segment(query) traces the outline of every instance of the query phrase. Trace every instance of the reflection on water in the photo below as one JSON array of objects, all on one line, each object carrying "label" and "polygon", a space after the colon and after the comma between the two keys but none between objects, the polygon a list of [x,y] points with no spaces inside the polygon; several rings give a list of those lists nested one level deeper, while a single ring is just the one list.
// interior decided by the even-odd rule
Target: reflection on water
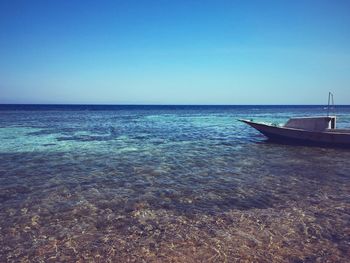
[{"label": "reflection on water", "polygon": [[[253,130],[235,120],[239,118],[250,117],[273,121],[285,121],[288,117],[306,114],[303,108],[262,108],[143,109],[99,111],[0,111],[0,262],[70,262],[79,261],[114,262],[118,260],[137,262],[323,262],[347,262],[350,255],[350,150],[271,144]],[[346,116],[350,111],[350,107],[341,110],[340,125],[347,126],[350,122]],[[310,108],[307,112],[318,113],[319,108]]]}]

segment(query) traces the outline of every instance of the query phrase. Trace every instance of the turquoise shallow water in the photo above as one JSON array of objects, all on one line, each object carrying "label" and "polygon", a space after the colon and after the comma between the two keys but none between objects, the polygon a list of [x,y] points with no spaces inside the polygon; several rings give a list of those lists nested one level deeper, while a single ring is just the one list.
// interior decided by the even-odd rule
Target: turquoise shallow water
[{"label": "turquoise shallow water", "polygon": [[[0,262],[54,262],[91,261],[102,262],[120,260],[135,262],[208,262],[245,260],[249,262],[346,262],[350,254],[350,151],[345,149],[281,145],[267,142],[264,137],[249,127],[237,121],[240,117],[276,123],[284,122],[293,116],[324,115],[326,110],[319,106],[86,106],[0,106]],[[338,127],[350,127],[350,107],[337,107]]]}]

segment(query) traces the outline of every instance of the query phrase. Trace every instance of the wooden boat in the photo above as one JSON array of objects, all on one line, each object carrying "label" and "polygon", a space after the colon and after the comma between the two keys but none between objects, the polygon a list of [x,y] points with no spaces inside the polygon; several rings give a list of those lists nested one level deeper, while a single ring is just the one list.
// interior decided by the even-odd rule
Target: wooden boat
[{"label": "wooden boat", "polygon": [[273,140],[285,143],[312,144],[329,146],[344,147],[350,147],[350,129],[336,129],[336,116],[327,116],[325,117],[317,117],[295,118],[290,119],[285,125],[279,126],[262,123],[246,120],[239,120],[251,126],[270,139]]}]

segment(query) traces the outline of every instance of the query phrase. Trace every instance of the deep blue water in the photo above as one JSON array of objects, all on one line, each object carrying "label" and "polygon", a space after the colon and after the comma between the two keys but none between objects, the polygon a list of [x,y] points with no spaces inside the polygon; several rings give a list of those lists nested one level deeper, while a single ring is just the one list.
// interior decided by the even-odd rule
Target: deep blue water
[{"label": "deep blue water", "polygon": [[[350,251],[350,150],[283,145],[269,143],[261,134],[236,120],[242,118],[282,124],[291,117],[325,115],[325,106],[221,106],[55,105],[0,105],[0,232],[0,262],[35,261],[104,261],[108,259],[138,261],[233,261],[237,259],[262,262],[347,261]],[[350,106],[337,106],[338,127],[350,129]]]}]

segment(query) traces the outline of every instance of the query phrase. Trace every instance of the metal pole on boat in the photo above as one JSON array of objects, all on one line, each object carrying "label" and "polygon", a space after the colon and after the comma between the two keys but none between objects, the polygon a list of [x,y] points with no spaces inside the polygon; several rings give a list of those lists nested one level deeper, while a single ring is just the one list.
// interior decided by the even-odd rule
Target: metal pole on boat
[{"label": "metal pole on boat", "polygon": [[329,93],[328,100],[327,113],[327,117],[329,117],[330,107],[331,102],[334,108],[334,98],[332,93],[330,91]]}]

